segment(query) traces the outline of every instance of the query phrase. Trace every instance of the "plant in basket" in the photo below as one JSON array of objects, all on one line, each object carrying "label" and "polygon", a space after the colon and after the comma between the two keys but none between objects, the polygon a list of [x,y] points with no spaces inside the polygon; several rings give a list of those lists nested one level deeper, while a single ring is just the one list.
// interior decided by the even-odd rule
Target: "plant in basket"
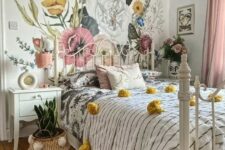
[{"label": "plant in basket", "polygon": [[66,138],[66,134],[63,129],[62,130],[59,126],[58,120],[58,113],[56,107],[56,100],[54,99],[51,101],[47,101],[42,105],[36,106],[35,104],[34,109],[36,114],[38,118],[37,121],[37,125],[38,129],[31,135],[29,136],[28,141],[30,145],[29,148],[29,150],[42,150],[40,149],[48,150],[52,149],[57,150],[68,150],[69,148]]}]

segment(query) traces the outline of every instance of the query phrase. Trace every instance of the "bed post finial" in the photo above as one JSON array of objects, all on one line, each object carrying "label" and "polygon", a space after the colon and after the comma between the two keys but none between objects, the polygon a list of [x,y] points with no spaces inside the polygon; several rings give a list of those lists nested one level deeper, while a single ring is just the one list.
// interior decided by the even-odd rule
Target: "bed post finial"
[{"label": "bed post finial", "polygon": [[185,150],[189,150],[189,103],[190,95],[191,95],[189,90],[190,86],[190,82],[191,74],[190,76],[191,71],[189,66],[187,62],[187,54],[183,54],[181,57],[181,62],[179,72],[179,89],[178,93],[179,103],[179,119],[180,137],[180,149]]}]

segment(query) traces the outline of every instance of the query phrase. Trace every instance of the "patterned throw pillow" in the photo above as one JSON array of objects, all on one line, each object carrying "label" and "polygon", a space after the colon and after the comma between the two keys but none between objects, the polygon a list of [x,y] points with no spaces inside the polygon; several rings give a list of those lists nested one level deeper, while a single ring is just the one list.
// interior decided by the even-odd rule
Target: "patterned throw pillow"
[{"label": "patterned throw pillow", "polygon": [[145,81],[148,81],[153,80],[160,76],[162,73],[162,72],[155,71],[149,70],[141,70],[142,75]]},{"label": "patterned throw pillow", "polygon": [[98,77],[97,76],[95,70],[89,70],[91,71],[79,72],[74,74],[74,75],[66,77],[67,78],[63,77],[64,78],[59,81],[59,87],[60,87],[66,91],[74,88],[85,87],[90,86],[99,87]]},{"label": "patterned throw pillow", "polygon": [[99,87],[99,83],[97,75],[95,71],[96,70],[90,70],[92,71],[79,72],[74,75],[71,77],[69,77],[70,82],[73,88],[76,88],[86,86],[92,86]]}]

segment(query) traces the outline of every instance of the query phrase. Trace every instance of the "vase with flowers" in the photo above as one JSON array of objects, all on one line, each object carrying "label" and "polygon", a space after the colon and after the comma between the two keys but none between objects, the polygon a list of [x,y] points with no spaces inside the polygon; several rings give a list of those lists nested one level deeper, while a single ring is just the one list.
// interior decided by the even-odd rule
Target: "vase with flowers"
[{"label": "vase with flowers", "polygon": [[181,55],[187,53],[187,49],[184,43],[184,39],[182,38],[178,35],[179,36],[174,36],[173,38],[169,38],[165,40],[163,45],[162,47],[164,51],[164,58],[168,60],[168,67],[169,77],[173,77],[176,78],[178,74],[179,65],[181,61]]},{"label": "vase with flowers", "polygon": [[45,42],[43,38],[42,37],[40,38],[33,38],[33,44],[36,51],[35,56],[35,61],[38,68],[48,68],[52,63],[52,54],[51,52],[47,50]]}]

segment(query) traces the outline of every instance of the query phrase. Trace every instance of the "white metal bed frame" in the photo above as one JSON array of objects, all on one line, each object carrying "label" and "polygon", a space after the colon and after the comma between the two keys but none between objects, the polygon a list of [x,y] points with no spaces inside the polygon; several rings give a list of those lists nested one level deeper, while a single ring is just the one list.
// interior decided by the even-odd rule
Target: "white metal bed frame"
[{"label": "white metal bed frame", "polygon": [[[187,54],[183,54],[182,56],[181,63],[179,71],[179,89],[178,93],[179,105],[179,114],[180,120],[179,118],[180,138],[180,148],[182,148],[182,150],[189,150],[190,139],[189,134],[189,102],[191,95],[190,90],[190,86],[191,70],[187,62]],[[211,101],[212,110],[212,150],[215,150],[215,110],[213,97],[217,95],[222,88],[223,88],[225,84],[224,80],[208,99],[204,99],[201,95],[201,93],[200,89],[202,86],[206,87],[205,85],[200,83],[199,78],[197,75],[195,78],[194,86],[195,90],[194,94],[196,102],[195,109],[195,145],[194,149],[197,150],[199,149],[199,100],[207,101]]]},{"label": "white metal bed frame", "polygon": [[[76,57],[81,55],[80,52],[84,52],[83,53],[87,50],[89,50],[89,46],[95,47],[95,53],[91,56],[93,57],[91,65],[90,62],[88,67],[87,63],[80,71],[83,71],[95,69],[95,64],[101,65],[105,65],[104,60],[110,57],[111,58],[110,65],[115,65],[119,66],[133,63],[137,63],[133,61],[132,61],[131,57],[133,57],[133,54],[130,54],[129,51],[134,50],[134,49],[132,45],[133,44],[128,41],[126,45],[125,45],[117,44],[117,42],[107,38],[106,39],[102,39],[97,45],[94,41],[94,43],[90,43],[86,45],[82,48],[77,51],[73,54],[68,54],[64,53],[64,58],[67,56],[72,56]],[[150,69],[149,64],[151,64],[151,70],[155,70],[154,66],[155,64],[154,60],[155,54],[154,55],[155,45],[154,40],[152,40],[152,43],[151,50],[148,49],[146,53],[142,54],[136,50],[135,49],[136,54],[140,54],[140,59],[141,61],[145,60],[147,65],[146,69]],[[54,43],[55,47],[54,56],[54,84],[58,86],[59,78],[59,66],[58,68],[59,60],[59,44],[58,40],[55,40]],[[102,49],[98,47],[100,47],[101,42],[108,42],[114,45],[115,50],[114,53],[109,52],[108,54],[104,55],[102,53]],[[63,71],[60,72],[66,77],[67,73],[65,62],[64,61],[63,67]],[[128,60],[124,62],[121,56],[126,56]],[[123,48],[127,47],[128,53],[124,53]],[[121,48],[116,47],[119,45],[120,47]],[[144,67],[142,66],[140,65],[140,67]],[[57,37],[54,38],[57,39]],[[151,63],[150,61],[151,58]]]},{"label": "white metal bed frame", "polygon": [[[179,136],[180,134],[180,147],[182,147],[182,150],[189,150],[189,119],[189,102],[191,95],[190,90],[190,86],[191,70],[187,62],[187,54],[183,54],[181,57],[181,62],[179,72],[179,89],[178,93],[179,105],[179,125],[180,131]],[[195,123],[196,128],[195,133],[195,150],[199,148],[198,134],[199,130],[199,122],[198,118],[199,114],[199,99],[202,100],[209,101],[207,100],[202,98],[201,94],[200,93],[200,89],[201,85],[198,76],[197,78],[196,76],[194,85],[195,89],[195,93],[194,94],[196,98]],[[58,61],[59,57],[58,56],[59,49],[58,51],[58,43],[56,39],[55,41],[55,50],[54,73],[55,71],[54,77],[54,81],[55,85],[58,85],[59,80]],[[215,113],[214,102],[215,101],[211,100],[212,106],[212,118],[213,122],[212,129],[212,140],[213,138],[212,145],[212,150],[216,149],[215,148]],[[154,42],[152,42],[152,51],[148,51],[144,57],[146,59],[147,57],[147,63],[150,64],[149,60],[149,55],[151,55],[151,69],[154,70]],[[72,134],[67,132],[68,136],[68,139],[70,143],[73,147],[78,149],[80,144],[81,144]],[[92,63],[93,68],[96,63],[96,61],[95,57],[99,57],[99,53],[101,57],[101,64],[104,64],[104,55],[101,55],[101,50],[98,49],[98,45],[95,45],[95,43],[91,43],[96,46],[96,53],[92,55],[94,56],[93,61],[94,59],[93,64]],[[219,87],[212,95],[213,98],[221,89],[225,83],[225,80]],[[79,52],[80,52],[85,50],[87,46],[85,46],[85,47],[81,49],[73,55],[75,56],[79,54]],[[126,55],[119,51],[120,53],[116,55],[121,59],[121,55]],[[114,58],[115,54],[111,55],[111,53],[109,56]],[[122,64],[120,59],[119,65],[124,65]],[[128,64],[131,63],[128,57]],[[115,43],[116,42],[112,41],[111,42],[115,44]],[[128,56],[129,58],[129,54],[125,54]],[[131,44],[128,45],[131,46]],[[84,68],[87,69],[89,68]]]}]

